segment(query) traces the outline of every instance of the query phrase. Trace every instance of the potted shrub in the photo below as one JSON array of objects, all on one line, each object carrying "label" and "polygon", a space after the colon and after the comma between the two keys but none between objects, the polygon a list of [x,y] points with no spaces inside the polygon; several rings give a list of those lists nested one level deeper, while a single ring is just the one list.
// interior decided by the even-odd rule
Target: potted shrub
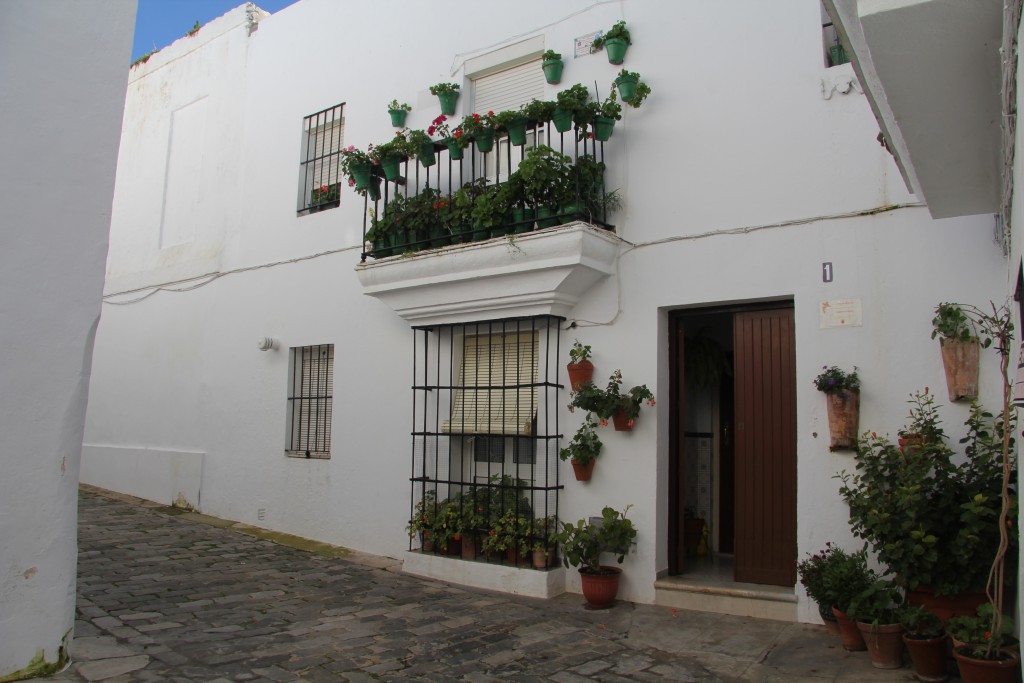
[{"label": "potted shrub", "polygon": [[557,538],[562,547],[563,562],[566,567],[578,567],[584,596],[591,608],[600,609],[612,606],[617,595],[621,569],[599,564],[602,553],[612,553],[620,565],[638,533],[626,515],[631,506],[627,506],[621,513],[606,505],[602,511],[602,517],[599,523],[593,524],[582,518],[575,524],[564,523]]},{"label": "potted shrub", "polygon": [[553,227],[558,221],[557,215],[560,198],[564,197],[569,180],[571,165],[571,158],[554,150],[545,144],[530,148],[517,169],[518,179],[524,199],[528,204],[537,208],[538,227],[543,228]]},{"label": "potted shrub", "polygon": [[898,616],[904,629],[903,640],[912,660],[918,680],[928,683],[940,683],[948,679],[946,662],[947,656],[947,638],[942,622],[936,615],[922,606],[907,606],[901,609]]},{"label": "potted shrub", "polygon": [[619,73],[614,82],[615,87],[617,88],[622,101],[630,105],[634,108],[639,108],[642,103],[651,92],[651,88],[640,80],[642,76],[638,73],[622,69]]},{"label": "potted shrub", "polygon": [[485,239],[505,233],[504,221],[511,208],[508,188],[504,185],[489,185],[476,197],[472,212],[473,235],[475,240]]},{"label": "potted shrub", "polygon": [[926,444],[932,445],[944,442],[945,438],[944,430],[940,425],[937,408],[934,398],[930,393],[929,388],[925,387],[924,392],[914,392],[908,402],[912,405],[908,418],[910,423],[898,431],[898,442],[901,452],[912,455],[920,451],[921,447]]},{"label": "potted shrub", "polygon": [[904,602],[903,589],[893,580],[877,579],[854,598],[850,606],[850,616],[855,619],[864,638],[872,665],[877,668],[886,669],[902,668],[903,650],[903,627],[898,617],[898,613]]},{"label": "potted shrub", "polygon": [[594,428],[589,412],[584,421],[566,448],[561,449],[559,456],[562,461],[570,460],[577,481],[590,481],[596,459],[600,454],[603,445]]},{"label": "potted shrub", "polygon": [[430,93],[438,97],[441,109],[441,113],[450,116],[454,115],[459,94],[460,86],[453,83],[439,83],[429,87]]},{"label": "potted shrub", "polygon": [[824,598],[834,600],[833,612],[837,619],[845,649],[849,651],[862,651],[867,647],[855,621],[848,616],[854,599],[870,586],[876,578],[873,572],[867,568],[866,550],[850,553],[833,546],[822,566]]},{"label": "potted shrub", "polygon": [[567,366],[568,374],[572,391],[576,392],[582,389],[583,385],[591,381],[594,371],[594,364],[589,360],[591,357],[591,347],[588,345],[583,345],[577,338],[569,352],[570,357],[570,361]]},{"label": "potted shrub", "polygon": [[428,167],[435,164],[436,160],[434,142],[426,132],[422,130],[414,130],[407,133],[408,148],[411,156],[417,157],[423,167]]},{"label": "potted shrub", "polygon": [[608,418],[612,418],[617,431],[628,431],[632,430],[639,415],[641,404],[646,401],[649,406],[655,405],[654,396],[645,385],[635,386],[623,395],[620,389],[622,378],[621,371],[617,369],[612,374],[605,390],[598,389],[593,383],[586,383],[581,390],[573,395],[571,407],[577,407],[597,415],[600,419],[602,426],[607,424]]},{"label": "potted shrub", "polygon": [[809,597],[817,603],[819,614],[828,629],[838,635],[840,632],[837,619],[832,609],[836,603],[836,599],[830,583],[828,574],[832,565],[846,561],[845,552],[830,542],[826,542],[825,548],[801,561],[797,565],[797,571],[800,583]]},{"label": "potted shrub", "polygon": [[521,112],[529,121],[541,126],[552,120],[557,105],[554,101],[534,99],[522,107]]},{"label": "potted shrub", "polygon": [[616,90],[612,89],[607,97],[594,111],[595,114],[593,118],[594,130],[594,136],[597,141],[607,141],[612,134],[615,122],[621,119],[621,106],[617,100]]},{"label": "potted shrub", "polygon": [[852,372],[847,373],[835,366],[823,366],[823,371],[815,378],[814,383],[817,389],[826,394],[828,419],[830,432],[830,451],[854,450],[857,446],[860,382],[855,365]]},{"label": "potted shrub", "polygon": [[531,560],[533,568],[540,570],[550,567],[552,559],[555,555],[555,548],[558,525],[556,517],[551,516],[533,520],[533,530],[531,536]]},{"label": "potted shrub", "polygon": [[[356,191],[361,194],[365,194],[370,185],[371,173],[374,163],[370,155],[352,146],[341,150],[340,167],[343,175],[350,179],[350,185],[354,185]],[[314,203],[320,203],[327,200],[322,200]]]},{"label": "potted shrub", "polygon": [[[857,471],[835,475],[843,482],[839,492],[850,506],[850,524],[855,535],[867,541],[882,562],[911,590],[911,604],[925,604],[943,619],[969,605],[969,614],[983,598],[980,591],[991,571],[986,559],[995,557],[1000,544],[1001,530],[997,521],[1003,501],[1002,482],[1004,427],[975,403],[967,419],[963,462],[943,440],[920,445],[913,453],[903,453],[885,437],[870,432],[862,438],[855,456]],[[937,603],[942,598],[954,600],[944,606]],[[925,586],[928,593],[914,595]]]},{"label": "potted shrub", "polygon": [[496,113],[492,118],[492,120],[495,130],[499,132],[507,132],[510,145],[520,146],[525,144],[526,140],[526,132],[527,118],[521,111],[515,110],[507,110]]},{"label": "potted shrub", "polygon": [[391,120],[392,126],[399,128],[404,127],[408,112],[411,111],[411,106],[407,103],[399,103],[395,98],[388,106],[388,110]]},{"label": "potted shrub", "polygon": [[488,555],[504,554],[509,564],[518,565],[525,560],[526,554],[530,548],[530,536],[533,530],[533,518],[523,517],[514,507],[506,510],[495,520],[489,524],[489,529],[483,538],[482,547],[484,553]]},{"label": "potted shrub", "polygon": [[388,141],[375,146],[371,145],[370,156],[382,167],[385,177],[389,181],[396,181],[401,178],[400,163],[408,159],[410,155],[410,148],[405,131],[396,131],[395,136]]},{"label": "potted shrub", "polygon": [[413,515],[407,527],[407,532],[411,538],[419,537],[421,551],[425,553],[432,552],[434,548],[434,540],[432,534],[437,516],[438,504],[435,490],[426,490],[421,500],[416,503]]},{"label": "potted shrub", "polygon": [[481,115],[476,113],[470,114],[463,118],[459,126],[463,133],[475,142],[477,149],[481,152],[485,153],[489,152],[493,149],[494,135],[495,129],[493,120],[494,112],[489,112],[485,115]]},{"label": "potted shrub", "polygon": [[560,84],[564,64],[563,63],[561,54],[553,50],[546,50],[542,56],[542,68],[544,72],[547,84]]},{"label": "potted shrub", "polygon": [[449,128],[448,118],[444,113],[435,118],[427,129],[428,136],[435,136],[439,137],[441,142],[448,148],[449,155],[452,160],[461,160],[463,157],[463,151],[466,146],[467,141],[461,128],[457,128],[453,131]]},{"label": "potted shrub", "polygon": [[616,65],[622,64],[629,45],[631,45],[631,37],[630,33],[626,27],[625,21],[621,21],[614,24],[612,28],[595,38],[592,44],[593,50],[605,49],[608,57],[609,63]]},{"label": "potted shrub", "polygon": [[940,303],[935,310],[935,316],[932,320],[933,330],[931,335],[932,339],[939,337],[944,369],[950,401],[976,400],[978,393],[979,359],[979,341],[972,321],[965,313],[961,305],[953,303]]}]

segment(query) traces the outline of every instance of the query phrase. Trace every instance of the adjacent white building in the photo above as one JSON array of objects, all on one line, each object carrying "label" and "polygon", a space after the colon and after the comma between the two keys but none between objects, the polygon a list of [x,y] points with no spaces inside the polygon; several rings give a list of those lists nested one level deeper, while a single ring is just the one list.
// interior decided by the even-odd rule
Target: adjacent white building
[{"label": "adjacent white building", "polygon": [[[118,164],[103,314],[96,341],[82,473],[87,483],[364,551],[404,558],[408,570],[457,581],[543,595],[580,588],[575,571],[518,569],[492,561],[460,561],[412,552],[405,529],[419,491],[507,475],[525,480],[533,510],[573,520],[628,506],[640,535],[625,563],[622,598],[803,621],[818,617],[796,582],[795,562],[830,539],[854,548],[834,473],[853,465],[850,453],[830,452],[824,399],[811,382],[824,365],[856,366],[864,382],[860,427],[894,434],[906,417],[908,394],[929,385],[941,396],[942,367],[930,323],[937,302],[1003,300],[1010,268],[997,238],[996,208],[934,218],[877,137],[880,127],[852,64],[828,65],[834,33],[818,0],[786,2],[525,2],[481,16],[457,2],[407,3],[386,17],[373,5],[303,0],[273,15],[242,5],[131,69]],[[364,148],[392,137],[387,105],[393,98],[412,104],[407,126],[425,129],[440,111],[429,85],[450,81],[462,86],[457,115],[511,108],[580,83],[604,96],[620,67],[586,48],[588,39],[624,20],[633,38],[623,67],[641,73],[654,92],[639,110],[627,108],[603,150],[606,187],[624,198],[612,231],[571,223],[554,229],[363,262],[365,201],[342,183],[338,194],[314,192],[338,182],[309,143]],[[605,447],[591,482],[579,483],[557,455],[584,418],[570,411],[565,365],[574,338],[593,347],[597,383],[619,368],[628,387],[645,383],[657,396],[629,432],[599,430]],[[528,350],[511,383],[531,409],[496,428],[472,426],[452,408],[467,385],[472,341],[500,337]],[[713,336],[731,357],[735,378],[699,391],[684,379],[685,338]],[[684,516],[702,518],[708,530],[709,557],[686,552]],[[545,84],[538,60],[550,48],[566,62],[561,84]],[[982,400],[998,401],[998,373],[983,363]],[[961,424],[968,408],[957,403],[941,409],[948,426]],[[545,132],[547,141],[577,153],[573,138]],[[723,580],[714,595],[705,591],[709,570]]]},{"label": "adjacent white building", "polygon": [[0,6],[0,189],[0,345],[4,350],[0,371],[2,429],[0,439],[0,681],[55,671],[65,665],[75,617],[77,490],[94,336],[99,319],[117,154],[136,6],[135,0],[103,0],[99,2],[8,0]]}]

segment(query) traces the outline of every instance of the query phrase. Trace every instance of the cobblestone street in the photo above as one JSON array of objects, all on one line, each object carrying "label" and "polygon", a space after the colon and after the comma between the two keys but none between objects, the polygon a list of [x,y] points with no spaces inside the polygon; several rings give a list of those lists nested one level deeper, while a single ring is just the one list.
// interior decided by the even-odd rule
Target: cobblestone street
[{"label": "cobblestone street", "polygon": [[733,617],[621,602],[610,611],[584,611],[581,596],[569,594],[547,601],[477,591],[401,575],[397,562],[375,558],[340,558],[293,548],[227,528],[232,523],[84,490],[80,495],[78,614],[71,667],[50,681],[259,681],[559,681],[891,681],[914,680],[909,668],[888,673],[871,668],[864,653],[848,654],[819,627]]}]

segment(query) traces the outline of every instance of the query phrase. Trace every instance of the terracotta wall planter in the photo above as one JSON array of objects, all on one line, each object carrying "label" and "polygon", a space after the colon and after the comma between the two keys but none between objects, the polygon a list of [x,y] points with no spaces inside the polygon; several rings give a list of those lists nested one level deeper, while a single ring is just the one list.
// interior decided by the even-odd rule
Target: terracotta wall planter
[{"label": "terracotta wall planter", "polygon": [[613,414],[612,418],[613,418],[614,429],[617,431],[632,431],[635,424],[635,419],[627,417],[625,413],[620,411]]},{"label": "terracotta wall planter", "polygon": [[975,338],[967,342],[942,338],[940,342],[944,369],[950,401],[970,401],[976,399],[978,395],[979,359],[980,347],[978,342]]},{"label": "terracotta wall planter", "polygon": [[585,464],[580,464],[574,458],[571,462],[576,480],[579,481],[590,481],[596,460],[591,460]]},{"label": "terracotta wall planter", "polygon": [[585,384],[592,379],[594,372],[594,365],[588,360],[584,360],[579,363],[569,363],[567,367],[571,388],[573,392],[579,392]]},{"label": "terracotta wall planter", "polygon": [[830,438],[830,450],[855,450],[857,445],[859,418],[859,392],[843,391],[835,393],[826,393]]}]

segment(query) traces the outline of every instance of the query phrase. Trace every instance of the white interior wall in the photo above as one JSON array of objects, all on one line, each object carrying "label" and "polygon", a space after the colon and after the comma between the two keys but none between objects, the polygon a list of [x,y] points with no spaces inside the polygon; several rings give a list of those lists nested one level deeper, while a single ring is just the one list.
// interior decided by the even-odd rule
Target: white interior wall
[{"label": "white interior wall", "polygon": [[[579,485],[563,463],[561,516],[568,521],[629,504],[640,532],[637,554],[628,558],[622,597],[651,602],[655,573],[666,568],[668,413],[667,311],[681,307],[788,297],[795,301],[798,364],[799,556],[831,539],[852,543],[833,475],[853,460],[827,451],[824,403],[810,382],[824,364],[858,365],[865,382],[861,425],[892,433],[902,423],[910,390],[943,385],[937,345],[929,338],[931,311],[940,300],[986,301],[1002,292],[1005,265],[990,238],[990,217],[932,222],[922,207],[869,216],[803,221],[916,202],[905,190],[892,158],[876,144],[877,126],[847,67],[823,68],[818,0],[780,5],[757,3],[563,3],[552,16],[550,5],[532,0],[501,21],[477,22],[453,3],[410,5],[389,30],[393,45],[368,29],[380,23],[374,9],[318,0],[304,0],[266,19],[250,37],[240,16],[222,37],[164,64],[158,52],[132,81],[124,128],[107,292],[206,273],[280,262],[273,267],[225,275],[191,292],[161,292],[129,306],[110,305],[138,295],[110,297],[98,338],[87,441],[94,450],[133,447],[204,453],[200,499],[205,512],[391,556],[406,548],[412,333],[388,307],[362,294],[354,274],[362,231],[362,199],[345,190],[339,208],[299,218],[294,215],[302,116],[345,101],[346,143],[362,147],[391,135],[385,104],[394,98],[413,104],[409,126],[424,128],[439,110],[427,86],[442,81],[463,82],[463,61],[502,44],[538,34],[567,60],[562,85],[546,87],[550,96],[577,81],[606,88],[617,71],[601,53],[572,59],[572,39],[626,18],[634,39],[624,67],[641,72],[655,90],[641,110],[627,111],[608,144],[609,188],[620,188],[627,203],[614,222],[625,240],[616,275],[595,286],[572,313],[581,326],[569,333],[594,347],[599,380],[621,367],[627,386],[646,383],[659,397],[656,408],[644,408],[634,433],[601,432],[606,446],[591,484]],[[204,206],[194,243],[171,249],[157,249],[155,207],[165,181],[166,127],[180,101],[173,85],[186,80],[180,104],[206,96],[211,103],[203,165],[227,176],[210,182],[218,203]],[[287,347],[335,343],[334,453],[331,460],[297,460],[283,457]],[[864,327],[818,330],[818,303],[837,298],[862,299]],[[280,350],[260,353],[254,342],[263,335],[279,339]],[[568,440],[583,416],[565,412],[561,424]],[[835,282],[821,283],[821,262],[834,263]],[[990,397],[995,383],[986,373],[982,391]],[[947,425],[959,423],[961,407],[953,407]],[[802,601],[801,619],[817,619]],[[218,114],[212,103],[231,97]]]}]

